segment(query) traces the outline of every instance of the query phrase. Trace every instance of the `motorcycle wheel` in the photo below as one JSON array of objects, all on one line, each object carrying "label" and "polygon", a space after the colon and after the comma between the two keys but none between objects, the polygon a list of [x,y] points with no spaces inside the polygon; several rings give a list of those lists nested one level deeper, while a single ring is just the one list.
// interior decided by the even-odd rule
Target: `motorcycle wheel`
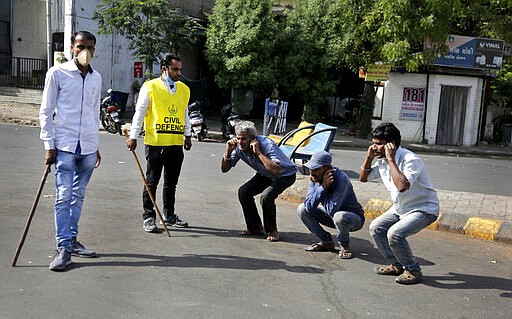
[{"label": "motorcycle wheel", "polygon": [[198,141],[201,142],[205,139],[204,138],[203,134],[199,133],[197,136]]},{"label": "motorcycle wheel", "polygon": [[100,118],[102,125],[105,129],[107,132],[111,133],[116,134],[120,128],[118,128],[117,123],[113,121],[113,120],[106,112],[102,110],[101,113]]}]

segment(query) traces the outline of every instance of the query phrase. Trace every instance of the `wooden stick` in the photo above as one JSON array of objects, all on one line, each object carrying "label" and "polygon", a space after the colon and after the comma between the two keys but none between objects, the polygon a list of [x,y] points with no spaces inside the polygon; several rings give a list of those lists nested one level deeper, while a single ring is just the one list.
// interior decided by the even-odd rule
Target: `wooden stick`
[{"label": "wooden stick", "polygon": [[[148,185],[142,169],[139,161],[137,155],[134,150],[131,150],[136,162],[142,179],[145,187],[151,200],[158,215],[161,221],[168,236],[171,237],[171,236],[167,227],[165,221],[162,216],[154,198]],[[128,129],[124,129],[123,132],[127,140],[128,139],[129,139]]]},{"label": "wooden stick", "polygon": [[28,217],[19,243],[16,249],[14,257],[11,266],[14,267],[16,266],[16,263],[30,226],[33,217],[39,200],[41,194],[46,180],[48,175],[51,170],[51,164],[46,164],[40,184],[38,190]]}]

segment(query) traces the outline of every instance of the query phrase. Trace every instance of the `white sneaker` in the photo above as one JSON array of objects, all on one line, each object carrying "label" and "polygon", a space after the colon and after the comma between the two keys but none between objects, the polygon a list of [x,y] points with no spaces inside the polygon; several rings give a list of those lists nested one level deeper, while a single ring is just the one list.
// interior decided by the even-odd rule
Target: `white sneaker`
[{"label": "white sneaker", "polygon": [[156,232],[158,228],[157,228],[154,217],[149,217],[143,221],[143,225],[144,231],[148,232],[149,233]]}]

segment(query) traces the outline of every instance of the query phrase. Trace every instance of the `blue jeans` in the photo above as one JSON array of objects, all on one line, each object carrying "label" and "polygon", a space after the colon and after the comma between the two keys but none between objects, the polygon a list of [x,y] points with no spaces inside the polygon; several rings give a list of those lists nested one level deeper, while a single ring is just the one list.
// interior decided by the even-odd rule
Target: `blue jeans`
[{"label": "blue jeans", "polygon": [[86,155],[80,155],[80,148],[77,148],[77,152],[73,153],[57,150],[55,166],[56,200],[55,198],[55,222],[57,247],[65,247],[67,251],[71,251],[72,239],[77,237],[78,231],[78,226],[87,185],[90,179],[96,163],[97,157],[97,152]]},{"label": "blue jeans", "polygon": [[318,207],[310,212],[306,211],[304,204],[300,204],[297,209],[297,214],[308,229],[310,231],[314,234],[323,242],[332,242],[331,234],[322,228],[322,225],[332,228],[336,228],[337,232],[337,239],[340,246],[348,249],[350,243],[349,234],[350,231],[356,231],[362,228],[364,224],[364,217],[352,212],[344,211],[339,211],[335,213],[333,217],[329,216],[323,207]]},{"label": "blue jeans", "polygon": [[413,212],[404,216],[399,216],[393,207],[386,212],[371,222],[369,227],[370,233],[374,240],[381,254],[392,264],[410,271],[421,271],[421,267],[413,255],[410,247],[407,241],[407,237],[418,232],[426,227],[436,220],[438,216],[419,211]]}]

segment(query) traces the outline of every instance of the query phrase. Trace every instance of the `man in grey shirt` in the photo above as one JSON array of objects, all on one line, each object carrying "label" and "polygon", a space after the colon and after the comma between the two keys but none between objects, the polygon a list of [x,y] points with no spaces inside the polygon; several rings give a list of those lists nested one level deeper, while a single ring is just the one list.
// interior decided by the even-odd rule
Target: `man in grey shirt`
[{"label": "man in grey shirt", "polygon": [[[238,196],[244,215],[247,229],[241,232],[243,236],[267,233],[267,240],[272,242],[280,240],[277,227],[276,210],[275,200],[283,191],[294,183],[296,178],[297,167],[281,150],[272,140],[265,136],[258,135],[254,123],[247,121],[242,121],[235,126],[236,137],[226,142],[226,150],[221,162],[221,172],[226,173],[241,160],[257,172],[252,178],[239,188]],[[261,193],[260,202],[263,212],[263,226],[253,197]]]},{"label": "man in grey shirt", "polygon": [[[420,266],[413,254],[407,241],[407,237],[418,232],[432,223],[437,219],[439,212],[439,200],[427,173],[423,162],[416,154],[400,146],[401,138],[400,131],[391,123],[382,123],[375,128],[372,133],[372,142],[362,165],[359,178],[361,182],[380,177],[386,187],[390,192],[393,205],[388,211],[374,220],[370,225],[370,232],[380,252],[391,264],[387,266],[375,267],[375,272],[380,275],[389,275],[398,276],[395,281],[401,284],[413,284],[421,282],[423,278]],[[372,161],[377,156],[377,160],[372,166]]]}]

